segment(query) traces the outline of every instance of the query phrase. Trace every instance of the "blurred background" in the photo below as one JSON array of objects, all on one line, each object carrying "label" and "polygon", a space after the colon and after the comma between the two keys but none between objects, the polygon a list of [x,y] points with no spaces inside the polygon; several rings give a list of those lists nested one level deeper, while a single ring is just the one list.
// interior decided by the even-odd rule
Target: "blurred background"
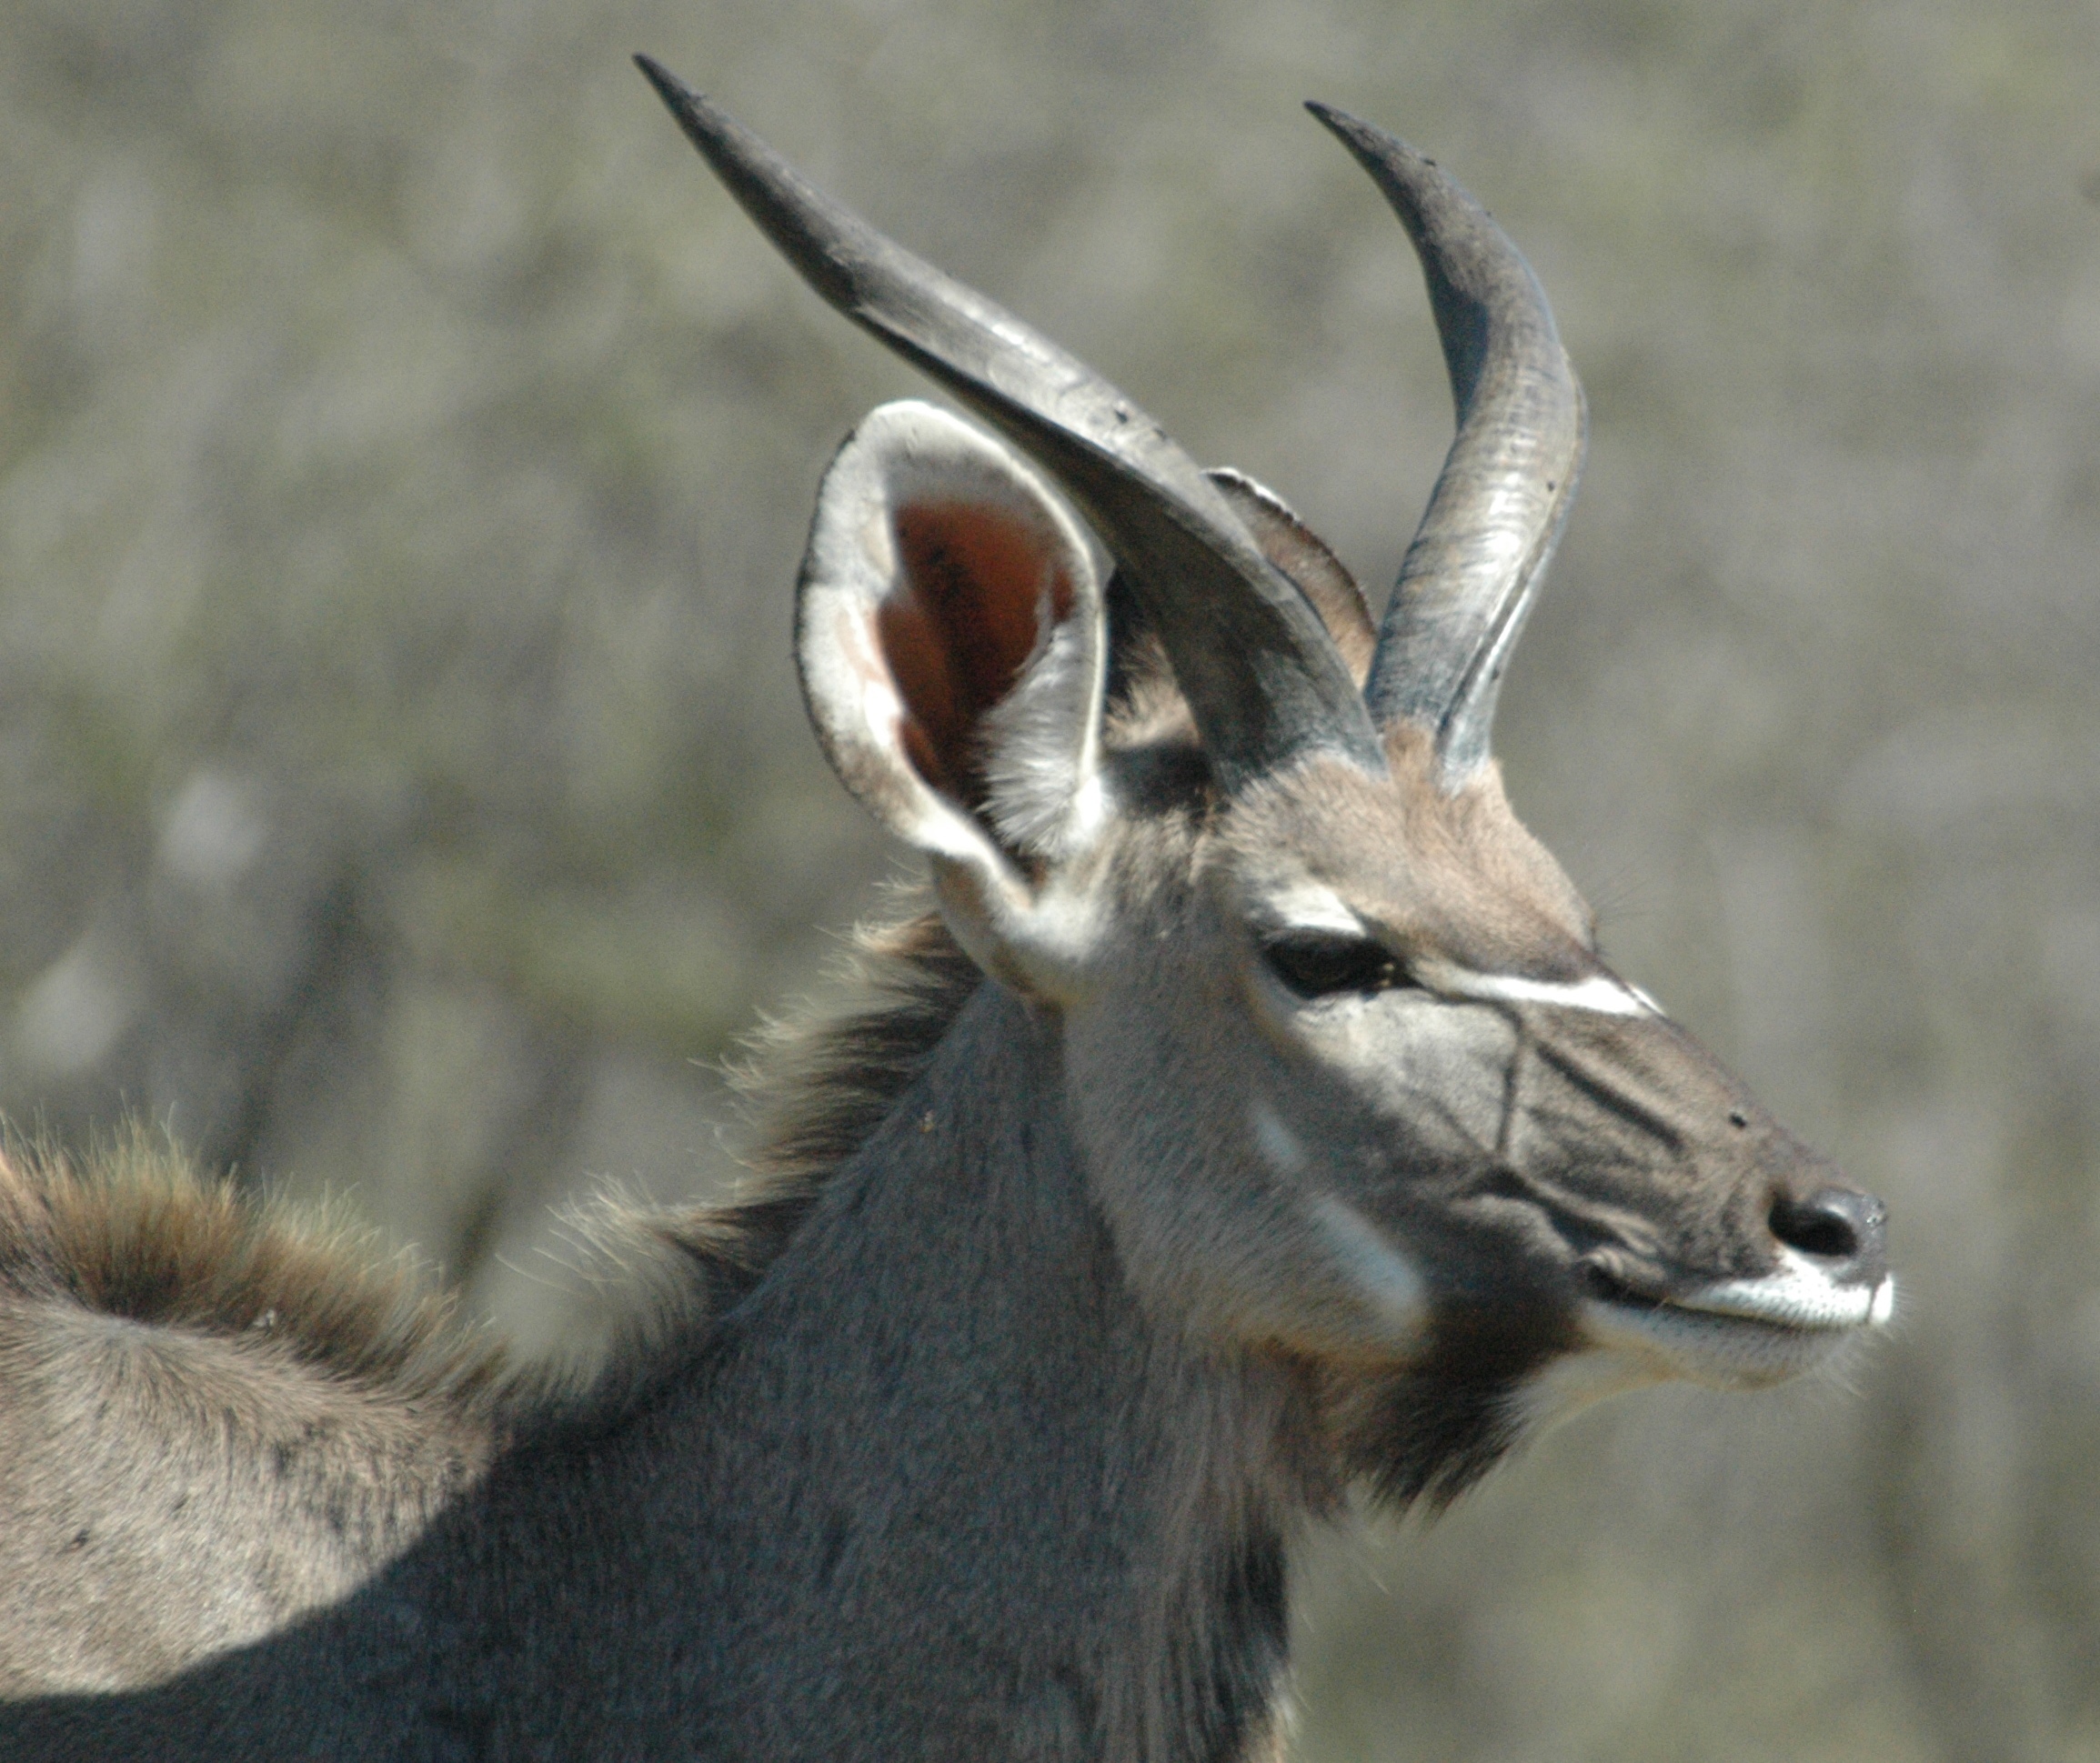
[{"label": "blurred background", "polygon": [[1449,436],[1450,407],[1417,271],[1376,193],[1297,104],[1338,101],[1431,149],[1498,212],[1549,287],[1595,414],[1583,500],[1505,696],[1498,736],[1514,802],[1602,907],[1612,954],[1893,1209],[1903,1314],[1843,1377],[1754,1398],[1663,1390],[1583,1415],[1434,1527],[1366,1521],[1314,1546],[1302,1598],[1301,1759],[2100,1758],[2100,63],[2090,0],[1494,0],[576,1],[10,0],[0,12],[0,1105],[71,1140],[140,1114],[244,1178],[343,1194],[535,1352],[588,1338],[604,1302],[575,1277],[548,1204],[605,1177],[667,1198],[715,1190],[733,1171],[719,1062],[760,1009],[806,993],[895,858],[828,776],[804,723],[789,660],[789,592],[818,473],[853,419],[918,382],[799,289],[701,167],[626,59],[644,48],[706,87],[877,222],[1097,362],[1191,447],[1277,486],[1383,596]]}]

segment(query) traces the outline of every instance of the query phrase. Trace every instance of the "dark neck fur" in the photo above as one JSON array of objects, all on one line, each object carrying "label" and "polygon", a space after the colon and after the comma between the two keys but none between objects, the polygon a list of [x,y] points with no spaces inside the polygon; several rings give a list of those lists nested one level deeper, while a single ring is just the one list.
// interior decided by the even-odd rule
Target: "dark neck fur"
[{"label": "dark neck fur", "polygon": [[1304,1461],[1305,1405],[1286,1367],[1195,1347],[1142,1315],[1123,1279],[1063,1119],[1056,1025],[987,985],[881,1127],[829,1182],[766,1276],[646,1402],[609,1429],[527,1433],[487,1481],[401,1560],[344,1606],[144,1695],[48,1707],[14,1737],[11,1756],[98,1756],[150,1734],[157,1756],[374,1755],[1051,1759],[1223,1763],[1263,1728],[1285,1648],[1285,1533],[1306,1500],[1291,1464]]}]

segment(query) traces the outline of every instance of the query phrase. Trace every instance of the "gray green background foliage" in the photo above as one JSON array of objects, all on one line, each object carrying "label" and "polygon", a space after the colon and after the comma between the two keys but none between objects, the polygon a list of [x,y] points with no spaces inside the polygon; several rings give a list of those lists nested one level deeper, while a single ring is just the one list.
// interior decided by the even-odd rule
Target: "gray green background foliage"
[{"label": "gray green background foliage", "polygon": [[1319,95],[1392,126],[1451,165],[1515,234],[1552,293],[1595,413],[1583,503],[1504,698],[1500,739],[1512,797],[1603,908],[1611,952],[1893,1209],[1904,1314],[1844,1377],[1756,1398],[1660,1391],[1584,1415],[1434,1527],[1365,1525],[1312,1548],[1302,1611],[1302,1758],[2002,1759],[2100,1756],[2100,18],[2088,4],[1790,0],[748,0],[322,5],[303,0],[9,0],[0,15],[0,1103],[73,1139],[135,1111],[246,1177],[344,1194],[537,1351],[588,1339],[604,1313],[546,1207],[596,1177],[673,1197],[729,1179],[719,1062],[760,1007],[806,990],[893,858],[826,774],[803,722],[788,655],[789,587],[819,470],[850,422],[915,381],[798,287],[708,176],[625,59],[645,48],[720,97],[873,219],[1098,362],[1193,449],[1273,483],[1382,591],[1448,437],[1449,403],[1412,262],[1363,175],[1296,106]]}]

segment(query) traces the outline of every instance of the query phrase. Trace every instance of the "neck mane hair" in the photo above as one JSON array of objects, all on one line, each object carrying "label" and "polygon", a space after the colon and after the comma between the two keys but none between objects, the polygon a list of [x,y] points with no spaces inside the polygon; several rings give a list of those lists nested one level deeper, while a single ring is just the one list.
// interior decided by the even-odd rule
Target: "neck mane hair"
[{"label": "neck mane hair", "polygon": [[601,1368],[581,1387],[546,1374],[519,1385],[519,1405],[543,1408],[548,1419],[602,1425],[621,1416],[706,1345],[713,1322],[758,1285],[814,1209],[830,1177],[873,1136],[919,1076],[985,977],[929,906],[908,897],[902,916],[858,927],[829,999],[765,1026],[749,1038],[749,1057],[729,1074],[750,1126],[750,1144],[740,1158],[746,1172],[732,1200],[680,1207],[643,1207],[604,1195],[570,1213],[576,1234],[598,1257],[616,1269],[628,1296],[627,1313]]},{"label": "neck mane hair", "polygon": [[303,1207],[201,1177],[175,1145],[136,1124],[76,1157],[47,1140],[12,1135],[0,1146],[0,1298],[28,1307],[57,1305],[127,1321],[202,1333],[281,1354],[313,1370],[485,1429],[497,1444],[522,1421],[610,1423],[706,1343],[713,1321],[759,1282],[820,1197],[826,1179],[882,1124],[984,978],[929,908],[857,931],[836,999],[759,1033],[750,1060],[734,1074],[755,1128],[738,1197],[725,1203],[680,1207],[638,1207],[606,1195],[581,1204],[571,1217],[588,1248],[618,1271],[630,1297],[605,1363],[589,1374],[513,1364],[505,1345],[433,1284],[412,1249],[387,1250],[338,1203]]}]

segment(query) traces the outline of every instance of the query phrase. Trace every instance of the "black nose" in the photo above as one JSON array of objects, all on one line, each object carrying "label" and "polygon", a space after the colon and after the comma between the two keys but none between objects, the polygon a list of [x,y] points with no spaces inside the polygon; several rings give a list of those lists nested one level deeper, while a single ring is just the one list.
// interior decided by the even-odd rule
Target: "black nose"
[{"label": "black nose", "polygon": [[1878,1199],[1857,1190],[1834,1186],[1822,1187],[1803,1199],[1783,1193],[1774,1197],[1769,1218],[1771,1232],[1783,1243],[1827,1265],[1829,1273],[1840,1284],[1876,1285],[1885,1274],[1885,1208]]}]

